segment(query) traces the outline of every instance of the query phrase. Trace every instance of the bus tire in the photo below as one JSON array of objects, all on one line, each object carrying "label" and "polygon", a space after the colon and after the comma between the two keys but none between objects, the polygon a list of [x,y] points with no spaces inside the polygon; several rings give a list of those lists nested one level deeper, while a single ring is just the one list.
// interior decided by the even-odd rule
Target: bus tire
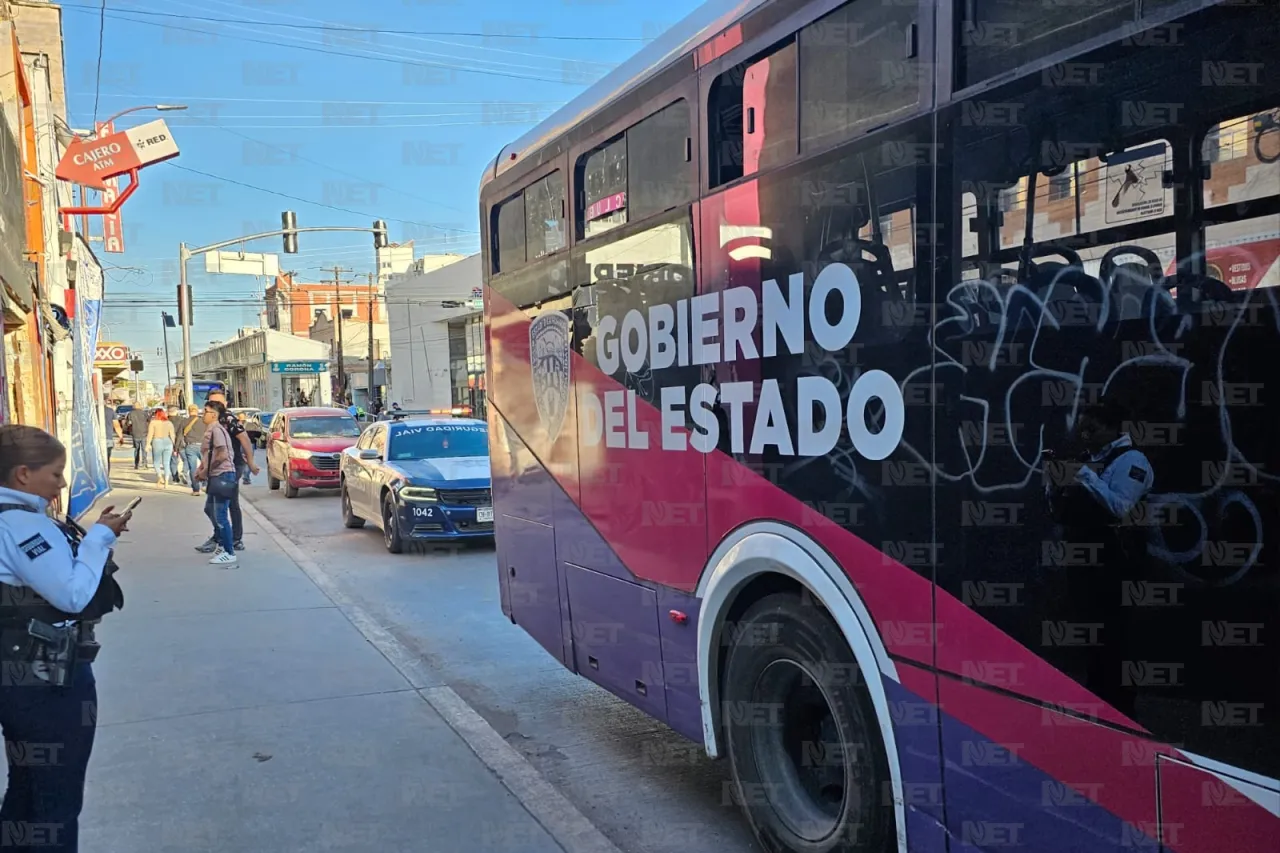
[{"label": "bus tire", "polygon": [[731,630],[722,684],[722,718],[736,794],[762,847],[772,853],[879,853],[893,848],[895,836],[893,802],[888,792],[889,770],[876,715],[852,651],[839,629],[823,609],[789,592],[766,596],[749,607]]}]

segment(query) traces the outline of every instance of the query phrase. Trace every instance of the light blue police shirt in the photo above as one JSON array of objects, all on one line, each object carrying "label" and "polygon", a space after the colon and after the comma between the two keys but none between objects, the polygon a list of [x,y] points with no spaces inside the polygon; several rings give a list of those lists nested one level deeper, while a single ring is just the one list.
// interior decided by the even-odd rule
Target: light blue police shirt
[{"label": "light blue police shirt", "polygon": [[1125,433],[1091,457],[1094,462],[1100,461],[1116,450],[1125,447],[1130,448],[1117,457],[1099,474],[1083,466],[1077,473],[1077,479],[1085,490],[1118,520],[1123,519],[1152,488],[1154,478],[1152,468],[1145,454],[1133,447],[1132,437]]},{"label": "light blue police shirt", "polygon": [[57,608],[68,613],[77,613],[87,606],[98,588],[108,555],[117,538],[109,528],[98,523],[89,528],[74,557],[63,532],[46,513],[48,502],[33,494],[0,487],[0,504],[20,504],[31,507],[35,512],[12,510],[0,513],[0,581],[9,585],[30,587]]}]

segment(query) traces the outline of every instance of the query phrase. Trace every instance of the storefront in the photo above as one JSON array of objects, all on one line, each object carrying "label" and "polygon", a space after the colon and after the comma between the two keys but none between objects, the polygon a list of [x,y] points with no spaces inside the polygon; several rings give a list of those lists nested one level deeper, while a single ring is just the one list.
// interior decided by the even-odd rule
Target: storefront
[{"label": "storefront", "polygon": [[478,313],[448,321],[448,332],[452,394],[452,406],[469,406],[476,417],[485,418],[485,358],[482,313]]}]

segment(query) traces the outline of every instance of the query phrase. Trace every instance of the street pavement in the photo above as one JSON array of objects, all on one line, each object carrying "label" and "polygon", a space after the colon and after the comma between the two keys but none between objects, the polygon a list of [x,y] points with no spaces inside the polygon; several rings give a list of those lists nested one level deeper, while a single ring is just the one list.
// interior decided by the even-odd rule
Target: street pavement
[{"label": "street pavement", "polygon": [[245,514],[245,550],[237,569],[217,568],[191,549],[210,533],[202,502],[181,487],[160,491],[151,475],[135,475],[127,448],[114,456],[115,491],[102,504],[121,506],[137,494],[145,498],[116,549],[127,604],[99,626],[98,731],[88,774],[81,849],[98,853],[161,853],[416,850],[467,853],[541,853],[610,850],[612,846],[571,822],[535,818],[534,813],[559,814],[554,798],[537,801],[539,789],[467,723],[465,706],[449,711],[429,677],[411,679],[301,567],[251,509]]},{"label": "street pavement", "polygon": [[311,565],[443,684],[452,689],[624,853],[736,853],[759,850],[729,793],[727,764],[708,760],[700,748],[598,687],[570,673],[501,613],[494,551],[491,545],[390,555],[375,527],[353,530],[342,527],[338,496],[332,492],[304,491],[294,500],[267,490],[263,475],[242,492],[247,504],[266,517]]}]

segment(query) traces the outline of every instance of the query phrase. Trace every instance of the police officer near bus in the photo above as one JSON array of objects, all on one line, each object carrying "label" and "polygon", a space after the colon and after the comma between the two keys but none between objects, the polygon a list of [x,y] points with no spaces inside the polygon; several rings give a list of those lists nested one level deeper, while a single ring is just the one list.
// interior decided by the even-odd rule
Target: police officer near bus
[{"label": "police officer near bus", "polygon": [[1132,686],[1124,683],[1126,623],[1122,589],[1124,581],[1140,579],[1146,551],[1134,521],[1140,506],[1152,488],[1154,477],[1151,463],[1125,430],[1126,410],[1116,401],[1105,401],[1082,409],[1077,418],[1073,439],[1080,450],[1074,465],[1060,463],[1054,450],[1045,450],[1046,494],[1052,516],[1062,527],[1063,541],[1080,546],[1072,555],[1086,564],[1069,566],[1069,604],[1075,621],[1101,625],[1099,638],[1086,652],[1086,687],[1130,718],[1135,707]]},{"label": "police officer near bus", "polygon": [[96,686],[91,664],[98,652],[92,623],[123,604],[111,548],[132,517],[129,511],[117,515],[109,506],[87,532],[73,522],[53,519],[46,511],[65,486],[66,451],[59,441],[41,429],[23,425],[0,425],[0,718],[8,761],[8,785],[0,811],[5,839],[19,839],[17,848],[75,852],[78,848],[78,818],[82,807],[85,776],[96,730]]}]

